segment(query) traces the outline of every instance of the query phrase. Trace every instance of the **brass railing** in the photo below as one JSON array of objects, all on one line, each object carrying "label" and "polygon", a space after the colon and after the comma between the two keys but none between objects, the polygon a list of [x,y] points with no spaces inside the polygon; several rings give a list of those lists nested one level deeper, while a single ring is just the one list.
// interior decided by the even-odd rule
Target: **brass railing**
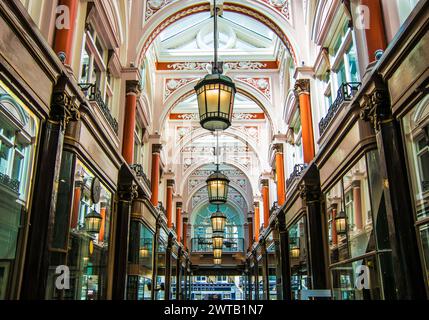
[{"label": "brass railing", "polygon": [[86,83],[80,83],[79,86],[81,88],[85,95],[88,99],[90,101],[96,102],[99,107],[105,118],[116,134],[118,134],[118,132],[119,126],[117,120],[111,115],[111,111],[107,105],[104,101],[102,97],[101,91],[97,88],[96,84]]},{"label": "brass railing", "polygon": [[352,99],[360,89],[361,83],[359,82],[351,82],[349,83],[343,83],[338,90],[336,99],[329,108],[327,115],[319,121],[319,133],[321,137],[325,132],[332,120],[339,110],[342,103],[347,101],[351,101]]}]

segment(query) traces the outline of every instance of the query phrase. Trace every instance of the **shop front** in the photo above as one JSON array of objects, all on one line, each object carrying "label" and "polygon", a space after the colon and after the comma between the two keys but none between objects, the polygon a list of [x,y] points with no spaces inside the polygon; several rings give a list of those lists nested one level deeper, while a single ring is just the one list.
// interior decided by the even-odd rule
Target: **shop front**
[{"label": "shop front", "polygon": [[17,289],[16,285],[20,275],[22,260],[21,258],[24,254],[26,231],[22,226],[27,225],[28,221],[30,194],[33,186],[32,182],[35,172],[35,156],[38,152],[40,124],[40,120],[32,110],[12,92],[10,88],[0,80],[0,203],[0,301],[14,296]]}]

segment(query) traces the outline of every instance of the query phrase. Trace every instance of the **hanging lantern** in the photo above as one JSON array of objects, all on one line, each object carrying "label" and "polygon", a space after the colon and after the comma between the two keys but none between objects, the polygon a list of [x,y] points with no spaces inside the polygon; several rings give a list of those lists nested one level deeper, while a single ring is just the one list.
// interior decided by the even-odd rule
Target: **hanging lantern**
[{"label": "hanging lantern", "polygon": [[141,258],[148,258],[149,256],[149,249],[146,247],[142,247],[141,249],[140,247],[139,254]]},{"label": "hanging lantern", "polygon": [[85,228],[88,233],[96,234],[100,232],[102,220],[103,220],[101,215],[94,210],[92,210],[89,214],[85,216]]},{"label": "hanging lantern", "polygon": [[223,204],[227,202],[228,192],[229,183],[230,181],[227,176],[223,174],[217,169],[215,173],[212,174],[206,179],[208,191],[209,202],[213,204]]},{"label": "hanging lantern", "polygon": [[212,214],[210,220],[211,218],[212,232],[215,233],[223,233],[224,231],[225,226],[226,222],[226,215],[223,213],[218,209],[215,213]]},{"label": "hanging lantern", "polygon": [[213,252],[214,259],[221,259],[222,255],[222,249],[214,249]]},{"label": "hanging lantern", "polygon": [[204,79],[199,81],[195,88],[198,104],[200,120],[200,123],[203,128],[211,131],[224,130],[231,126],[234,98],[236,91],[235,83],[229,77],[216,73],[207,75]]},{"label": "hanging lantern", "polygon": [[231,124],[233,108],[234,98],[236,92],[236,88],[231,78],[222,75],[222,63],[218,63],[218,25],[217,21],[218,17],[218,8],[215,0],[214,3],[214,58],[212,74],[206,76],[198,82],[195,88],[198,104],[201,127],[211,131],[222,130],[227,129]]},{"label": "hanging lantern", "polygon": [[335,222],[336,230],[337,234],[341,235],[345,235],[347,232],[347,217],[344,211],[340,211],[340,212],[335,218]]},{"label": "hanging lantern", "polygon": [[213,260],[215,265],[221,265],[222,263],[222,259],[215,259]]},{"label": "hanging lantern", "polygon": [[213,249],[221,249],[223,248],[223,244],[224,238],[223,232],[214,232],[212,236],[212,243]]},{"label": "hanging lantern", "polygon": [[290,249],[290,254],[291,258],[299,258],[300,256],[300,248],[297,246],[295,246]]}]

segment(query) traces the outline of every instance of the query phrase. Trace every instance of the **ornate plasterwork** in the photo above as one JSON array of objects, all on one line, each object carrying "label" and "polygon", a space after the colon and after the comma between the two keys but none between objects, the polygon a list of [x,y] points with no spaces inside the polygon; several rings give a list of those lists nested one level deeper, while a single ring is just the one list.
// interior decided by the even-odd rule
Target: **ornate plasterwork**
[{"label": "ornate plasterwork", "polygon": [[149,20],[154,14],[172,2],[177,1],[175,0],[147,0],[146,3],[145,17],[145,21]]},{"label": "ornate plasterwork", "polygon": [[[232,119],[235,120],[253,120],[258,119],[258,118],[257,114],[253,113],[233,113],[233,115]],[[183,113],[177,115],[177,120],[197,121],[199,121],[199,114],[197,113]]]},{"label": "ornate plasterwork", "polygon": [[290,24],[291,20],[290,0],[257,0],[266,4],[274,9],[283,15]]},{"label": "ornate plasterwork", "polygon": [[[253,61],[235,61],[229,62],[224,63],[224,71],[240,71],[259,70],[266,69],[269,64],[260,62]],[[210,71],[211,67],[210,63],[202,62],[178,62],[176,63],[168,64],[167,67],[168,70],[177,71]]]},{"label": "ornate plasterwork", "polygon": [[[234,202],[237,206],[244,209],[248,207],[246,201],[242,195],[236,189],[232,188],[231,187],[228,193],[228,201]],[[192,208],[194,208],[199,204],[203,202],[207,202],[208,200],[208,196],[207,191],[205,188],[201,188],[200,190],[193,195],[191,203],[192,204]]]},{"label": "ornate plasterwork", "polygon": [[167,78],[169,79],[165,79],[164,92],[164,102],[175,92],[184,86],[191,82],[200,79],[198,78]]},{"label": "ornate plasterwork", "polygon": [[271,93],[271,82],[269,77],[265,77],[261,78],[260,77],[256,78],[250,77],[236,77],[235,79],[243,82],[250,85],[254,88],[260,92],[271,101],[272,96]]}]

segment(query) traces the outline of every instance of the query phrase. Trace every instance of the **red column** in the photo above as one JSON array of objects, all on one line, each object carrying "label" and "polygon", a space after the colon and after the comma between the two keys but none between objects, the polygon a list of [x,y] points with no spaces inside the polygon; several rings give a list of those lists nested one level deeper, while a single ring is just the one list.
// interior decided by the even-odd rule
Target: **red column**
[{"label": "red column", "polygon": [[248,217],[248,235],[249,249],[253,244],[254,240],[253,235],[254,231],[253,230],[253,224],[252,217]]},{"label": "red column", "polygon": [[152,147],[152,159],[151,180],[151,202],[155,208],[156,207],[158,206],[159,196],[159,192],[160,170],[160,153],[162,146],[163,145],[158,144],[154,144]]},{"label": "red column", "polygon": [[332,213],[331,230],[332,243],[335,247],[338,243],[338,239],[335,220],[337,214],[337,210],[336,208],[332,208]]},{"label": "red column", "polygon": [[[366,42],[369,62],[373,62],[376,60],[375,56],[376,50],[385,50],[387,46],[386,34],[383,22],[384,18],[382,13],[382,9],[380,0],[360,0],[361,5],[367,6],[370,19],[369,18],[369,28],[365,29]],[[364,22],[368,23],[368,21]]]},{"label": "red column", "polygon": [[298,97],[299,101],[300,114],[302,131],[302,142],[303,146],[304,162],[307,164],[311,162],[314,158],[315,154],[314,135],[313,130],[312,117],[310,95],[310,81],[306,79],[296,80],[295,92]]},{"label": "red column", "polygon": [[173,225],[172,224],[173,204],[173,194],[174,180],[167,180],[167,184],[166,201],[167,221],[167,227],[171,229]]},{"label": "red column", "polygon": [[177,202],[176,205],[176,231],[178,239],[177,239],[179,243],[182,239],[182,202]]},{"label": "red column", "polygon": [[103,242],[104,240],[105,229],[106,215],[106,204],[102,202],[100,210],[100,214],[102,218],[101,226],[100,231],[98,235],[98,240],[99,242]]},{"label": "red column", "polygon": [[81,186],[82,182],[77,180],[76,185],[74,192],[73,205],[71,221],[71,227],[72,229],[76,229],[78,225],[78,221],[80,208],[81,194]]},{"label": "red column", "polygon": [[255,241],[259,241],[260,220],[260,213],[259,202],[255,202],[254,204],[255,208],[254,223],[254,239]]},{"label": "red column", "polygon": [[[59,0],[58,5],[66,6],[69,10],[69,17],[64,16],[64,18],[69,18],[70,24],[68,29],[66,26],[62,29],[56,29],[54,41],[54,50],[57,55],[60,53],[64,53],[65,57],[64,63],[70,65],[72,59],[73,49],[73,42],[74,34],[76,27],[76,20],[79,0]],[[65,11],[60,13],[65,14]],[[63,20],[60,21],[63,22]]]},{"label": "red column", "polygon": [[269,216],[270,212],[269,203],[269,187],[268,183],[269,183],[268,179],[264,179],[263,181],[262,179],[262,195],[263,201],[264,221],[264,228],[267,228],[269,225]]},{"label": "red column", "polygon": [[361,184],[359,180],[356,180],[352,182],[353,193],[353,197],[354,217],[354,224],[356,229],[358,230],[362,230],[363,226],[362,216],[361,195]]},{"label": "red column", "polygon": [[277,202],[279,207],[280,207],[285,203],[286,197],[285,181],[284,162],[283,145],[279,144],[275,146],[276,150],[275,159],[275,164],[277,180]]},{"label": "red column", "polygon": [[182,242],[186,251],[187,248],[187,240],[188,242],[187,236],[188,222],[188,218],[184,217],[183,220],[183,242]]},{"label": "red column", "polygon": [[125,111],[124,124],[123,137],[122,154],[125,160],[129,164],[133,164],[134,160],[134,138],[136,115],[137,101],[137,97],[139,93],[139,81],[128,81],[127,84],[126,102]]}]

